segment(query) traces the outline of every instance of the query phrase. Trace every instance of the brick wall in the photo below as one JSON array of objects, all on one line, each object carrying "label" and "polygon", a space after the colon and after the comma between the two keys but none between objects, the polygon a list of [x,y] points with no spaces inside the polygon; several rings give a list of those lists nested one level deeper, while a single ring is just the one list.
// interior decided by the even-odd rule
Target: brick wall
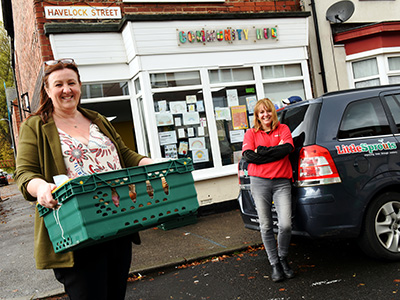
[{"label": "brick wall", "polygon": [[[19,96],[24,93],[28,92],[30,98],[33,96],[34,86],[30,83],[37,78],[41,64],[41,54],[38,42],[40,34],[36,25],[35,16],[33,12],[33,1],[19,0],[12,0],[15,38],[14,37],[15,56],[15,76],[16,78]],[[15,115],[13,117],[17,123],[15,124],[19,129],[20,121],[28,115],[27,113],[20,116],[18,109],[14,110]]]}]

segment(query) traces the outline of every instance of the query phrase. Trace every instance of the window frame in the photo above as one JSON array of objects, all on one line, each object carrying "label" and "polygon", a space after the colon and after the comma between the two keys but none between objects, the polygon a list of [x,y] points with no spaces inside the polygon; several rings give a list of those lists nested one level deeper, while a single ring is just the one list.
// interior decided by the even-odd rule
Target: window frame
[{"label": "window frame", "polygon": [[[356,85],[359,81],[360,82],[373,79],[379,79],[381,85],[389,85],[389,77],[400,76],[400,70],[389,70],[389,64],[388,59],[392,57],[400,57],[400,46],[395,48],[385,49],[377,49],[372,51],[368,51],[364,53],[355,54],[347,57],[347,66],[349,77],[349,88],[357,88]],[[362,78],[354,79],[353,67],[353,63],[365,60],[371,59],[372,58],[376,58],[378,70],[378,74],[375,76],[371,76]]]}]

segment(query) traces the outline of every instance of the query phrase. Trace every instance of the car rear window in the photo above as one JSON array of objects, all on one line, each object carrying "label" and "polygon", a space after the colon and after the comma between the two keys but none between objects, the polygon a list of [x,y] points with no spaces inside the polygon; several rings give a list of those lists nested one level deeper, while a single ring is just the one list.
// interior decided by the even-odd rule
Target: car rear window
[{"label": "car rear window", "polygon": [[350,103],[345,110],[338,133],[338,138],[341,139],[363,137],[376,136],[380,135],[391,134],[390,126],[379,98],[371,98]]},{"label": "car rear window", "polygon": [[280,122],[286,124],[290,129],[292,133],[296,131],[294,130],[299,127],[302,123],[304,121],[307,110],[309,106],[307,105],[302,105],[304,106],[295,107],[282,111],[278,112],[278,117]]}]

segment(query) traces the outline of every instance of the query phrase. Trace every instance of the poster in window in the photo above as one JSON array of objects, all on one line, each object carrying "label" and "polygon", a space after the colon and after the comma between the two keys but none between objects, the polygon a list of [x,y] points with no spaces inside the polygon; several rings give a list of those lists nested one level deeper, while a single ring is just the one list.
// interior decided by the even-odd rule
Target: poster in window
[{"label": "poster in window", "polygon": [[249,114],[253,114],[254,113],[254,109],[255,105],[257,102],[257,100],[255,96],[251,96],[253,97],[248,97],[246,98],[247,106]]},{"label": "poster in window", "polygon": [[160,145],[164,145],[173,144],[177,143],[176,133],[174,129],[173,131],[169,131],[159,132],[159,135]]},{"label": "poster in window", "polygon": [[230,107],[239,105],[239,101],[237,89],[229,89],[231,90],[226,90],[226,93],[228,105]]},{"label": "poster in window", "polygon": [[188,142],[182,141],[181,143],[180,141],[178,152],[181,155],[187,155],[188,151]]},{"label": "poster in window", "polygon": [[179,128],[178,131],[178,137],[179,139],[184,138],[186,137],[185,130],[184,128]]},{"label": "poster in window", "polygon": [[171,113],[174,114],[185,113],[187,111],[186,106],[186,102],[184,101],[174,101],[169,103]]},{"label": "poster in window", "polygon": [[244,138],[245,131],[243,130],[231,130],[230,133],[230,143],[242,143]]},{"label": "poster in window", "polygon": [[193,163],[208,162],[209,160],[208,149],[200,149],[192,151],[192,155]]},{"label": "poster in window", "polygon": [[247,113],[246,109],[246,105],[238,105],[240,106],[235,106],[231,107],[232,115],[232,125],[234,130],[247,129],[248,127]]},{"label": "poster in window", "polygon": [[193,127],[188,127],[190,128],[187,128],[188,133],[188,137],[192,137],[195,136],[195,132]]},{"label": "poster in window", "polygon": [[197,112],[188,112],[183,114],[183,124],[186,125],[190,125],[199,124],[200,122],[199,113]]},{"label": "poster in window", "polygon": [[197,96],[195,95],[188,95],[187,97],[186,95],[186,100],[187,104],[195,104],[197,101]]},{"label": "poster in window", "polygon": [[216,106],[215,111],[216,120],[231,120],[231,116],[230,111],[228,107],[217,107]]},{"label": "poster in window", "polygon": [[165,113],[156,113],[156,118],[157,126],[167,126],[174,125],[173,116],[172,114],[163,112]]},{"label": "poster in window", "polygon": [[201,126],[197,128],[198,134],[198,136],[204,136],[205,134],[205,130],[203,129],[206,129],[202,126]]},{"label": "poster in window", "polygon": [[207,122],[205,117],[201,118],[200,119],[200,123],[201,127],[207,127]]},{"label": "poster in window", "polygon": [[180,117],[176,117],[175,119],[174,117],[175,122],[175,126],[179,127],[180,126],[182,125],[181,118]]},{"label": "poster in window", "polygon": [[167,110],[167,101],[165,100],[162,100],[158,101],[158,106],[159,112],[166,112]]},{"label": "poster in window", "polygon": [[189,150],[193,150],[204,149],[206,148],[205,139],[204,137],[197,137],[193,138],[189,138]]},{"label": "poster in window", "polygon": [[204,112],[205,108],[204,110],[204,102],[202,101],[197,101],[196,105],[197,107],[197,111],[202,112]]},{"label": "poster in window", "polygon": [[249,115],[248,119],[249,118],[250,129],[251,128],[255,127],[254,126],[254,115]]},{"label": "poster in window", "polygon": [[172,144],[170,145],[166,145],[164,146],[165,154],[165,158],[177,159],[178,157],[177,146],[176,144]]}]

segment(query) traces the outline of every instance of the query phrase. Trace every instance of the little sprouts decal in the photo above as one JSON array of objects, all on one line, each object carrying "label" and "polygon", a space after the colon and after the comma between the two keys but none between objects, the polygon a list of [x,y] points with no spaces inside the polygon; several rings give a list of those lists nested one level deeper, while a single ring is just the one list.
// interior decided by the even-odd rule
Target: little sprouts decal
[{"label": "little sprouts decal", "polygon": [[397,149],[397,146],[395,142],[386,142],[385,143],[383,139],[381,140],[377,140],[380,142],[374,144],[362,143],[358,145],[353,144],[349,145],[345,145],[335,146],[338,155],[357,153],[365,153],[371,155],[378,154],[382,151],[395,150]]}]

